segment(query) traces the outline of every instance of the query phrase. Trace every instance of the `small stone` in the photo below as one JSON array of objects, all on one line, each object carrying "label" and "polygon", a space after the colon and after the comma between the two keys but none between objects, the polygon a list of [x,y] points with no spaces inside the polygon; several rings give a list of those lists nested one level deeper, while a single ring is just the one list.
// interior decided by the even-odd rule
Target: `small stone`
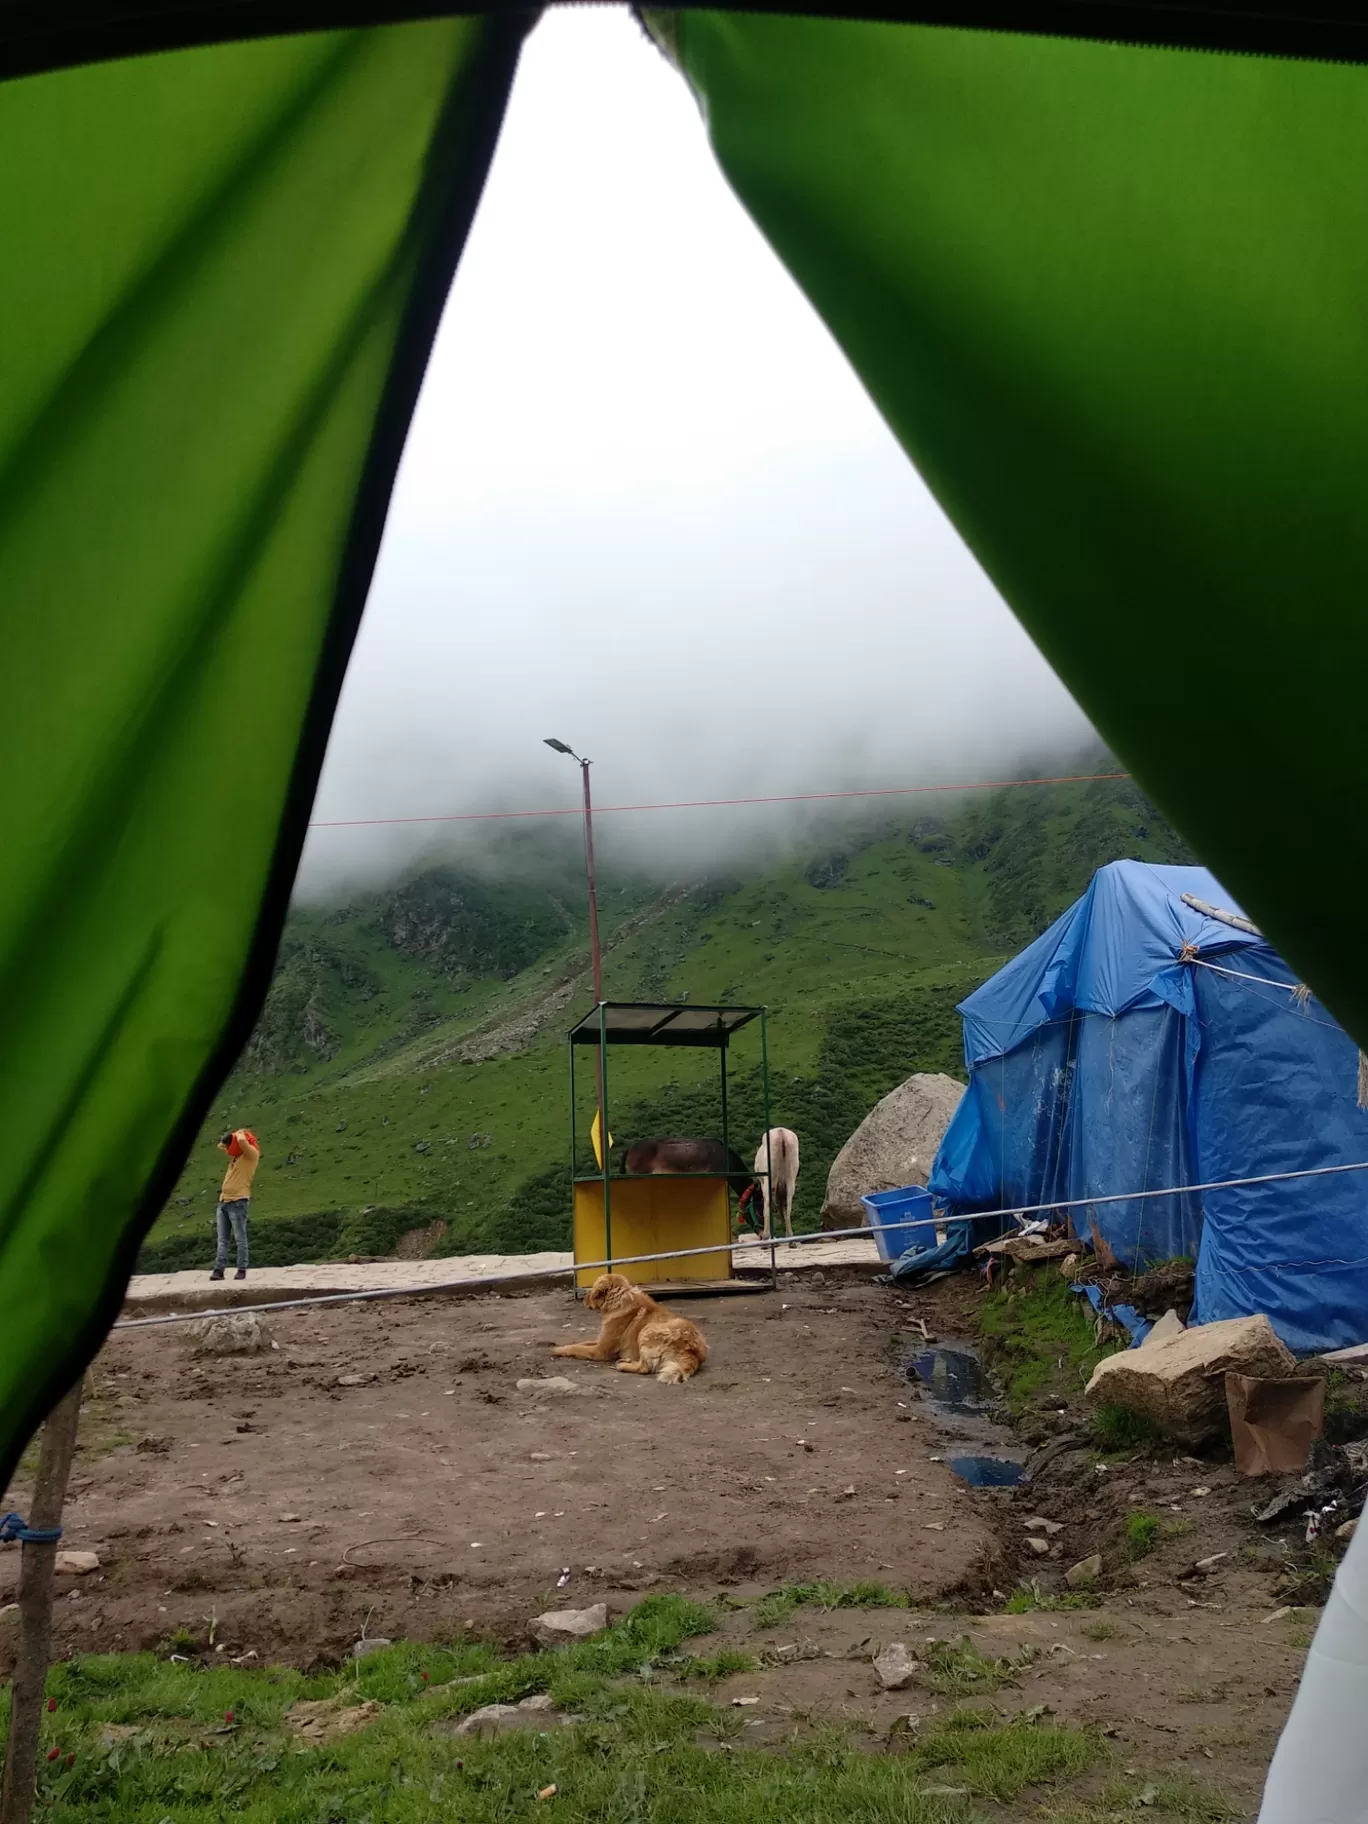
[{"label": "small stone", "polygon": [[1099,1553],[1095,1553],[1072,1565],[1065,1573],[1065,1581],[1070,1588],[1077,1589],[1091,1585],[1101,1574],[1103,1567],[1102,1557]]},{"label": "small stone", "polygon": [[335,1385],[339,1387],[357,1387],[365,1384],[365,1377],[359,1374],[347,1374],[336,1377]]},{"label": "small stone", "polygon": [[901,1690],[911,1683],[918,1670],[918,1662],[905,1643],[895,1642],[885,1647],[873,1660],[875,1673],[883,1690]]},{"label": "small stone", "polygon": [[1193,1568],[1195,1573],[1205,1576],[1210,1574],[1221,1561],[1229,1557],[1229,1552],[1219,1552],[1195,1561]]},{"label": "small stone", "polygon": [[1047,1538],[1036,1535],[1027,1536],[1025,1543],[1029,1550],[1040,1556],[1047,1555],[1051,1549]]},{"label": "small stone", "polygon": [[301,1522],[302,1516],[296,1513],[284,1513],[279,1516],[279,1520],[281,1524],[297,1523]]},{"label": "small stone", "polygon": [[540,1635],[556,1641],[588,1638],[606,1629],[608,1625],[607,1605],[599,1602],[584,1609],[547,1612],[535,1618],[532,1627]]},{"label": "small stone", "polygon": [[360,1661],[375,1653],[388,1648],[392,1643],[390,1639],[383,1637],[374,1637],[360,1640],[355,1643],[352,1650],[352,1656],[355,1661]]},{"label": "small stone", "polygon": [[842,1500],[853,1498],[856,1494],[856,1489],[854,1485],[848,1485],[836,1498]]},{"label": "small stone", "polygon": [[559,1395],[573,1395],[585,1391],[575,1381],[563,1376],[548,1376],[550,1377],[520,1378],[516,1381],[517,1391],[525,1393],[547,1393]]},{"label": "small stone", "polygon": [[1335,1538],[1346,1542],[1353,1537],[1359,1521],[1355,1518],[1347,1520],[1335,1529]]},{"label": "small stone", "polygon": [[537,1693],[520,1701],[518,1708],[526,1712],[548,1712],[555,1709],[555,1699],[548,1693]]},{"label": "small stone", "polygon": [[100,1568],[100,1559],[97,1553],[90,1551],[57,1551],[55,1559],[55,1569],[57,1573],[81,1576],[89,1575]]},{"label": "small stone", "polygon": [[217,1357],[249,1355],[267,1352],[274,1346],[269,1332],[258,1316],[251,1312],[240,1312],[225,1316],[207,1319],[191,1327],[192,1353],[198,1357]]},{"label": "small stone", "polygon": [[554,1460],[552,1453],[538,1451],[530,1452],[530,1461],[534,1462],[543,1463],[550,1462]]},{"label": "small stone", "polygon": [[1038,1531],[1050,1536],[1057,1534],[1063,1530],[1063,1523],[1038,1515],[1027,1518],[1024,1522],[1024,1527],[1029,1531]]},{"label": "small stone", "polygon": [[529,1719],[517,1704],[496,1704],[480,1707],[457,1724],[452,1732],[459,1737],[492,1737],[512,1729],[529,1726]]},{"label": "small stone", "polygon": [[749,1707],[758,1706],[760,1699],[756,1696],[742,1696],[731,1699],[732,1707]]}]

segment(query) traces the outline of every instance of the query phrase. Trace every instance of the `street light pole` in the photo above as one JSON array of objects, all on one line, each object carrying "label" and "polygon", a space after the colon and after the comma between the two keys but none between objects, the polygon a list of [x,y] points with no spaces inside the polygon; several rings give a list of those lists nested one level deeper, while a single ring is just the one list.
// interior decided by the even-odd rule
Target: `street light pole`
[{"label": "street light pole", "polygon": [[604,999],[593,838],[590,775],[591,761],[582,758],[579,762],[582,775],[586,864],[588,885],[589,927],[593,987],[596,1003],[601,1004]]},{"label": "street light pole", "polygon": [[[597,1009],[603,1009],[604,996],[593,839],[590,776],[591,761],[578,755],[566,744],[556,738],[546,738],[544,744],[556,751],[572,758],[581,769],[584,813],[584,831],[589,913],[589,929],[593,990]],[[603,1051],[603,1022],[600,1010],[600,1041],[596,1051],[596,1081],[599,1140],[602,1170],[606,1186],[608,1174],[608,1132],[605,1101],[605,1061]]]}]

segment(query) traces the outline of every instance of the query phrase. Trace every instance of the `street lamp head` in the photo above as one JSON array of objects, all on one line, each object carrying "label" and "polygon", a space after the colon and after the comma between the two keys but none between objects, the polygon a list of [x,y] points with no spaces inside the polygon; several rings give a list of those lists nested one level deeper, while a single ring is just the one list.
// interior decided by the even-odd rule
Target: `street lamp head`
[{"label": "street lamp head", "polygon": [[566,744],[556,738],[545,738],[543,743],[557,752],[576,758],[572,749]]}]

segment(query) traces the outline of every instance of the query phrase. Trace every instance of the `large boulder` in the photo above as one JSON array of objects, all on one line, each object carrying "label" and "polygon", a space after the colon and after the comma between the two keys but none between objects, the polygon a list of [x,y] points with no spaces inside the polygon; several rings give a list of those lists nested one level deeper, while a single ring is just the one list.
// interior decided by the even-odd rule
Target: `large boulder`
[{"label": "large boulder", "polygon": [[860,1226],[867,1217],[860,1198],[871,1193],[926,1183],[938,1146],[963,1094],[964,1086],[946,1074],[921,1073],[911,1076],[877,1104],[838,1153],[829,1173],[821,1220],[822,1229],[841,1229]]},{"label": "large boulder", "polygon": [[1297,1363],[1263,1314],[1248,1317],[1224,1320],[1183,1330],[1164,1341],[1153,1341],[1108,1357],[1097,1366],[1085,1392],[1094,1405],[1118,1405],[1146,1419],[1174,1441],[1195,1445],[1223,1432],[1227,1427],[1226,1373],[1277,1380],[1293,1377]]}]

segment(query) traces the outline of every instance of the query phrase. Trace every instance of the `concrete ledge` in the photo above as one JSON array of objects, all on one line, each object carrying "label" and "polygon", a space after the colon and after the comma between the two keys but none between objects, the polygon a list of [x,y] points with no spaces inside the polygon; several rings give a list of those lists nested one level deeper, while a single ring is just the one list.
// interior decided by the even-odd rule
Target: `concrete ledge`
[{"label": "concrete ledge", "polygon": [[[474,1255],[412,1261],[331,1262],[251,1269],[246,1281],[211,1281],[206,1270],[134,1276],[129,1284],[122,1315],[126,1317],[262,1305],[284,1300],[388,1290],[396,1295],[474,1297],[487,1291],[536,1292],[569,1286],[570,1253],[545,1252],[525,1255]],[[775,1263],[781,1273],[817,1271],[864,1278],[881,1267],[873,1239],[856,1238],[844,1241],[775,1246]],[[767,1244],[747,1242],[733,1248],[733,1268],[740,1273],[769,1276],[770,1250]],[[526,1275],[519,1284],[503,1287],[498,1282],[509,1274]],[[447,1281],[485,1281],[446,1292]]]}]

